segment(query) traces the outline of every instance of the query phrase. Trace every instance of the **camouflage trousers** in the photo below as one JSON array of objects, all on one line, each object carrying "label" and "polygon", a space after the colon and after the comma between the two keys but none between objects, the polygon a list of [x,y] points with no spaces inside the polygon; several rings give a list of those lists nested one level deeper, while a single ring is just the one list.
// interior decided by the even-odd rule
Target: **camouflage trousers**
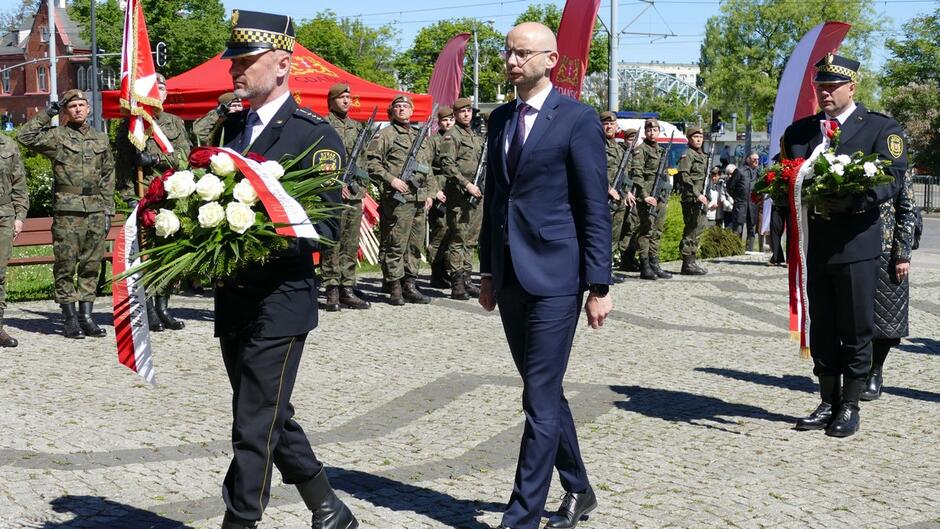
[{"label": "camouflage trousers", "polygon": [[403,204],[388,196],[382,199],[381,208],[380,231],[381,246],[379,258],[385,281],[395,281],[407,277],[417,277],[420,267],[420,261],[424,248],[427,225],[424,202],[409,201]]},{"label": "camouflage trousers", "polygon": [[464,273],[468,274],[472,271],[473,259],[473,251],[478,242],[481,227],[483,207],[482,202],[475,208],[470,205],[469,196],[453,190],[448,196],[447,222],[450,236],[450,242],[447,254],[447,270],[452,276],[458,273]]},{"label": "camouflage trousers", "polygon": [[15,216],[5,216],[0,218],[0,329],[3,325],[3,318],[6,306],[6,271],[7,265],[12,254],[13,238]]},{"label": "camouflage trousers", "polygon": [[100,268],[106,245],[105,235],[106,216],[103,211],[94,213],[56,213],[53,218],[52,228],[54,261],[53,268],[55,301],[59,304],[71,303],[77,301],[94,301]]},{"label": "camouflage trousers", "polygon": [[680,243],[679,247],[681,255],[685,257],[695,257],[699,248],[700,239],[706,223],[706,215],[699,201],[693,202],[681,202],[682,207],[684,223],[683,237]]},{"label": "camouflage trousers", "polygon": [[356,269],[358,262],[358,253],[362,212],[362,200],[351,200],[346,202],[347,207],[343,208],[339,221],[339,235],[335,246],[324,246],[322,250],[321,272],[323,286],[334,286],[353,287],[356,283]]},{"label": "camouflage trousers", "polygon": [[612,238],[614,245],[614,251],[622,253],[631,249],[635,250],[637,242],[637,234],[640,222],[638,213],[639,207],[639,202],[628,214],[625,208],[617,221],[618,215],[614,212],[612,231]]},{"label": "camouflage trousers", "polygon": [[427,219],[430,235],[427,250],[428,261],[433,264],[442,265],[445,263],[446,257],[451,240],[451,236],[447,221],[447,214],[439,212],[436,208],[432,207],[428,212]]},{"label": "camouflage trousers", "polygon": [[665,225],[668,203],[668,199],[657,203],[656,209],[658,216],[654,219],[650,214],[653,208],[644,202],[638,202],[638,208],[639,224],[637,236],[637,247],[640,259],[651,259],[659,257],[660,241]]}]

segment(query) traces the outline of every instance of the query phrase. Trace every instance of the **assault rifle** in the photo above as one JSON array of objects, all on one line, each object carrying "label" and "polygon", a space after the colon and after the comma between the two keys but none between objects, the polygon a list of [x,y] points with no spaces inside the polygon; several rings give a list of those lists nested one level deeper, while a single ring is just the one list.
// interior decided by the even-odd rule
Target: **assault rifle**
[{"label": "assault rifle", "polygon": [[349,154],[346,168],[341,179],[344,185],[348,187],[352,194],[358,194],[360,189],[359,183],[368,181],[368,173],[359,167],[357,161],[364,147],[371,139],[374,133],[373,127],[378,108],[376,105],[369,119],[357,137],[356,141],[353,148]]},{"label": "assault rifle", "polygon": [[[673,131],[670,137],[670,140],[665,149],[660,159],[655,178],[650,195],[659,202],[664,201],[669,188],[669,184],[667,172],[668,160],[669,151],[674,141],[675,131]],[[654,219],[658,218],[659,212],[657,207],[650,208],[650,216]]]},{"label": "assault rifle", "polygon": [[[711,193],[713,186],[711,175],[711,167],[710,165],[713,158],[715,145],[713,141],[712,143],[706,160],[705,169],[705,184],[703,189],[703,193],[709,203],[711,199],[710,191]],[[707,213],[708,205],[702,205],[700,209]]]},{"label": "assault rifle", "polygon": [[[627,151],[622,158],[617,170],[617,174],[611,187],[622,195],[632,190],[634,184],[633,179],[629,174],[629,166],[633,153],[634,147],[632,144],[627,147]],[[613,205],[613,199],[609,199],[609,205]]]},{"label": "assault rifle", "polygon": [[[415,179],[415,172],[427,175],[430,171],[429,166],[417,162],[417,156],[424,142],[428,135],[429,130],[437,113],[438,105],[435,104],[428,118],[424,124],[420,129],[410,149],[399,178],[405,182],[408,186],[417,191],[420,187]],[[404,195],[400,192],[396,191],[393,196],[395,200],[401,203],[406,203]]]},{"label": "assault rifle", "polygon": [[[486,160],[488,151],[487,142],[485,138],[484,139],[479,162],[476,170],[473,184],[478,187],[481,194],[483,193],[485,185],[485,176],[487,164]],[[483,197],[478,198],[472,195],[469,200],[469,203],[472,208],[477,208]]]}]

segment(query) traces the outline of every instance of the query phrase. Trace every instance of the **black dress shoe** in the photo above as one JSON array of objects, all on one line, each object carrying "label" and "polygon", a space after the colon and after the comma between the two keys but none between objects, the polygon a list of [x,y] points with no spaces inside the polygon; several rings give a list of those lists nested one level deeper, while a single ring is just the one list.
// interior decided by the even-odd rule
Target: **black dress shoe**
[{"label": "black dress shoe", "polygon": [[563,500],[561,505],[555,515],[551,517],[545,527],[547,529],[571,529],[575,528],[580,519],[595,509],[597,505],[596,497],[592,489],[588,488],[585,492],[577,493],[567,492]]},{"label": "black dress shoe", "polygon": [[844,402],[840,407],[837,413],[834,415],[830,424],[826,430],[826,435],[834,437],[847,437],[853,435],[858,431],[860,422],[859,409],[858,402]]},{"label": "black dress shoe", "polygon": [[861,401],[870,401],[877,400],[881,396],[883,384],[883,378],[881,369],[872,369],[866,382],[866,386],[860,395]]},{"label": "black dress shoe", "polygon": [[827,428],[832,419],[833,411],[831,404],[822,401],[817,408],[807,417],[798,419],[794,429],[801,431],[818,430]]}]

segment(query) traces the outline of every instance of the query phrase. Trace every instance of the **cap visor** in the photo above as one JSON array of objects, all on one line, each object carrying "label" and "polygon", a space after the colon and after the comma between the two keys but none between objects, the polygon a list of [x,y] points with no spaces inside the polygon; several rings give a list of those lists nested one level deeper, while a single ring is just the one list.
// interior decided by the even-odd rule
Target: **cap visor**
[{"label": "cap visor", "polygon": [[223,59],[231,59],[255,55],[259,55],[268,51],[272,51],[272,48],[227,48],[222,54],[220,58]]}]

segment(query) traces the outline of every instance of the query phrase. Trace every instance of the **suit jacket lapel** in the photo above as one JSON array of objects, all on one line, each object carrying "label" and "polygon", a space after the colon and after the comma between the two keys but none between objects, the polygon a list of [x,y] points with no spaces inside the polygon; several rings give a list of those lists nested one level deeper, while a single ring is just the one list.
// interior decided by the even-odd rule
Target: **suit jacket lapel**
[{"label": "suit jacket lapel", "polygon": [[856,133],[862,129],[867,111],[860,103],[853,113],[846,119],[845,123],[841,125],[841,132],[839,141],[840,147],[848,142]]},{"label": "suit jacket lapel", "polygon": [[503,107],[505,111],[504,115],[508,113],[508,116],[503,117],[503,124],[500,128],[496,129],[500,131],[496,138],[496,143],[492,146],[496,151],[498,158],[501,162],[501,175],[507,186],[510,184],[507,161],[507,154],[505,148],[507,138],[515,123],[512,117],[516,115],[514,102]]},{"label": "suit jacket lapel", "polygon": [[278,141],[283,127],[286,122],[296,109],[297,105],[292,97],[289,97],[266,126],[258,137],[250,147],[249,151],[263,155]]},{"label": "suit jacket lapel", "polygon": [[556,113],[556,109],[560,101],[560,97],[553,88],[552,88],[542,107],[538,113],[534,124],[525,141],[517,167],[517,174],[524,165],[531,152],[535,149],[539,141],[551,125]]}]

